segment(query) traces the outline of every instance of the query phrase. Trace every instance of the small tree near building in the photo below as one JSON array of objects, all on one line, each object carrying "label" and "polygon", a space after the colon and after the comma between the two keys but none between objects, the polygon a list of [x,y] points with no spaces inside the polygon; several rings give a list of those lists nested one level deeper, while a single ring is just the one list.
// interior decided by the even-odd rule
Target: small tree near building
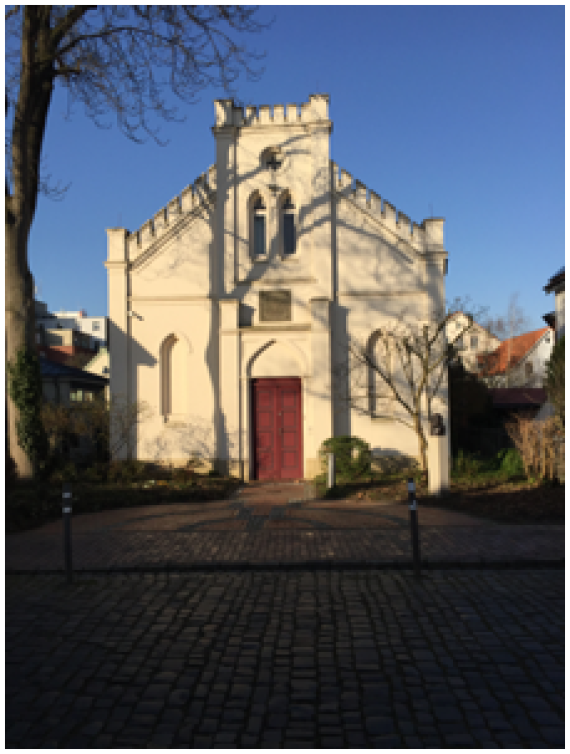
[{"label": "small tree near building", "polygon": [[[369,416],[390,418],[412,429],[418,438],[418,455],[422,471],[427,471],[427,446],[426,425],[439,403],[447,406],[447,397],[443,394],[447,384],[448,365],[457,358],[457,345],[474,324],[474,316],[467,312],[465,303],[457,300],[445,310],[434,313],[430,321],[407,320],[404,312],[396,319],[387,321],[367,343],[354,338],[350,339],[348,361],[334,367],[335,381],[338,398],[347,402],[352,409]],[[448,322],[458,310],[465,312],[464,323],[448,341],[446,334]]]}]

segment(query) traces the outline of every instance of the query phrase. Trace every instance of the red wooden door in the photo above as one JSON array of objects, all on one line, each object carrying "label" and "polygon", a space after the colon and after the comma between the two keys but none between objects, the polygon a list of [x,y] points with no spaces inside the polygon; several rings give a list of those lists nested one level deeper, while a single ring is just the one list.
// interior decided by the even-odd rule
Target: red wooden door
[{"label": "red wooden door", "polygon": [[300,378],[282,378],[270,379],[255,379],[252,384],[253,413],[254,465],[254,478],[261,480],[298,479],[303,477],[302,446],[301,388]]}]

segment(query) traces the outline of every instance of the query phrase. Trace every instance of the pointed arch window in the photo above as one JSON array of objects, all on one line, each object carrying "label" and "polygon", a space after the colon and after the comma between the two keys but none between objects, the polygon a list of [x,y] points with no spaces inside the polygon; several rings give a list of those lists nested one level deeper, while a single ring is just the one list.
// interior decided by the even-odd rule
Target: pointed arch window
[{"label": "pointed arch window", "polygon": [[393,379],[392,362],[392,356],[390,346],[390,339],[381,331],[377,331],[372,334],[368,344],[368,407],[371,418],[391,418],[393,412],[392,393],[391,389],[382,375],[383,374],[389,379]]},{"label": "pointed arch window", "polygon": [[172,416],[182,416],[186,414],[188,409],[187,391],[188,379],[188,356],[186,344],[175,334],[171,334],[164,340],[161,351],[161,412],[165,420]]},{"label": "pointed arch window", "polygon": [[288,192],[281,205],[281,235],[282,253],[284,257],[289,257],[295,254],[297,242],[296,221],[296,208],[291,196]]}]

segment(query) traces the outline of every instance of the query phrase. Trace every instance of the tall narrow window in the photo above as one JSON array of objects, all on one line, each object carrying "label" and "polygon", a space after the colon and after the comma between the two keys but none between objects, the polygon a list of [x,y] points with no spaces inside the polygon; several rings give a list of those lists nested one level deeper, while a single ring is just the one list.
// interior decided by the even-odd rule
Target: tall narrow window
[{"label": "tall narrow window", "polygon": [[296,219],[295,215],[296,209],[290,194],[287,194],[281,206],[281,222],[282,244],[283,256],[289,256],[295,254],[296,250]]},{"label": "tall narrow window", "polygon": [[266,209],[261,197],[258,197],[255,201],[253,208],[253,252],[254,258],[258,257],[262,257],[266,255]]},{"label": "tall narrow window", "polygon": [[368,399],[370,415],[374,418],[391,418],[393,410],[391,389],[383,375],[389,380],[393,377],[389,341],[381,331],[376,331],[371,337],[368,344]]},{"label": "tall narrow window", "polygon": [[161,356],[162,366],[162,414],[166,417],[174,415],[184,415],[187,411],[188,358],[186,345],[176,335],[172,334],[163,343]]}]

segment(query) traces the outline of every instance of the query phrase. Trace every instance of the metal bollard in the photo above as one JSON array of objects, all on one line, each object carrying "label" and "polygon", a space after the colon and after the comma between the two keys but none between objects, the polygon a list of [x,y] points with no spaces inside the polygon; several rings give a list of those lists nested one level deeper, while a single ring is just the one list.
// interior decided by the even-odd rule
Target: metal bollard
[{"label": "metal bollard", "polygon": [[408,478],[408,494],[410,513],[410,519],[413,555],[414,571],[416,579],[421,577],[420,569],[419,533],[418,529],[417,502],[415,492],[415,483],[413,478]]},{"label": "metal bollard", "polygon": [[336,483],[335,457],[334,453],[328,453],[327,456],[328,463],[327,472],[327,489],[330,489],[334,487]]},{"label": "metal bollard", "polygon": [[62,508],[64,524],[64,556],[67,581],[70,585],[72,582],[72,560],[71,537],[71,520],[72,508],[71,504],[72,496],[71,483],[63,483],[62,494],[62,499],[63,503]]}]

